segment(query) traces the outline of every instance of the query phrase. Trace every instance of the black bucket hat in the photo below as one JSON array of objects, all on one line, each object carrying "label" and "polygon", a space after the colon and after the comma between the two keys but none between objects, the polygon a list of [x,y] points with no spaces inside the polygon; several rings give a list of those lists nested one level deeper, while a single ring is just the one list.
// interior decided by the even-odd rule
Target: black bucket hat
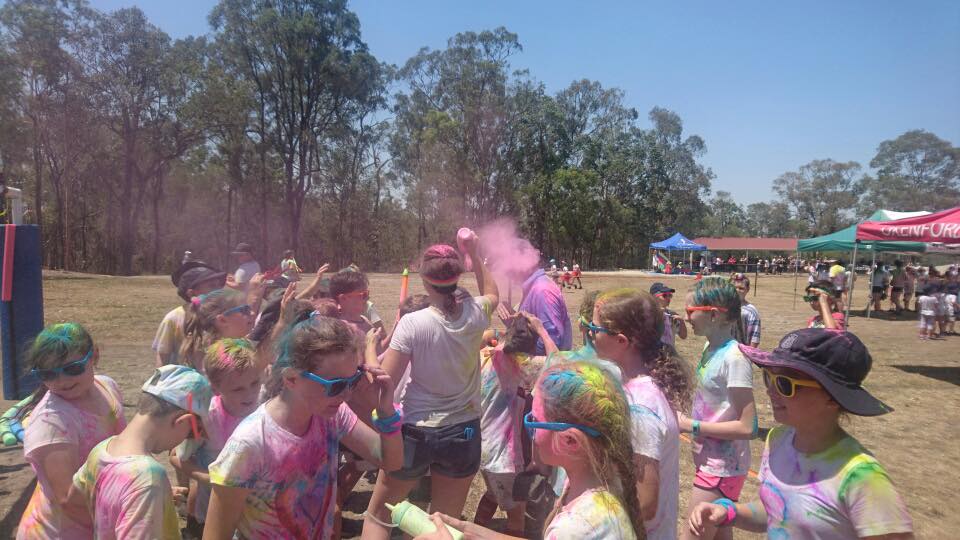
[{"label": "black bucket hat", "polygon": [[214,279],[221,279],[225,283],[226,277],[226,273],[202,261],[194,261],[187,262],[182,265],[170,276],[173,283],[177,288],[178,295],[187,302],[191,300],[187,293],[188,290],[203,282]]},{"label": "black bucket hat", "polygon": [[891,408],[870,394],[861,384],[872,367],[872,359],[864,344],[854,334],[839,330],[810,328],[798,330],[786,335],[771,353],[740,344],[740,349],[752,362],[762,367],[780,367],[792,369],[805,374],[817,381],[844,410],[859,416],[876,416],[892,412]]}]

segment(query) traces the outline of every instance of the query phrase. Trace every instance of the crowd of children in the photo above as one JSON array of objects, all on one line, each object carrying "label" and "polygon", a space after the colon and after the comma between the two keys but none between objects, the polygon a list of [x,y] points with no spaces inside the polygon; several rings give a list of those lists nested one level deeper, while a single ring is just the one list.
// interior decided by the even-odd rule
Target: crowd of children
[{"label": "crowd of children", "polygon": [[[338,538],[341,508],[365,466],[378,474],[364,517],[362,538],[389,539],[397,526],[392,510],[429,474],[430,508],[436,531],[421,533],[417,539],[476,538],[620,539],[731,538],[733,527],[767,533],[770,538],[912,538],[912,522],[883,467],[838,424],[843,415],[877,415],[892,411],[861,387],[872,363],[868,351],[836,315],[837,291],[830,281],[812,281],[806,292],[815,312],[809,328],[789,333],[772,353],[760,351],[759,312],[745,301],[749,278],[703,277],[682,301],[683,315],[668,309],[676,291],[659,282],[647,290],[617,289],[587,294],[578,319],[584,346],[573,352],[571,323],[529,297],[538,278],[557,288],[541,271],[529,273],[519,309],[503,308],[497,284],[472,236],[463,241],[464,254],[442,243],[423,251],[419,271],[426,294],[406,298],[390,333],[369,300],[368,278],[353,265],[326,279],[327,265],[299,295],[295,260],[284,268],[290,285],[272,291],[260,274],[239,282],[200,260],[187,261],[172,277],[183,304],[164,316],[154,342],[156,369],[143,385],[133,417],[127,424],[120,390],[111,378],[96,372],[99,354],[92,336],[78,323],[54,324],[38,335],[27,357],[40,388],[18,415],[25,427],[24,455],[38,477],[37,489],[21,519],[16,538],[201,538],[205,539]],[[759,502],[737,502],[751,466],[750,441],[758,436],[752,366],[759,366],[778,426],[768,432],[759,469]],[[679,508],[681,434],[690,434],[694,466],[688,509]],[[673,346],[674,339],[688,339],[687,327],[705,342],[700,359],[690,367]],[[477,472],[487,488],[472,523],[459,519]],[[469,255],[479,294],[471,297],[459,284]],[[498,507],[508,515],[504,533],[488,528]],[[166,454],[177,473],[174,484],[156,456]],[[503,336],[491,329],[494,312],[508,328]],[[536,478],[548,486],[542,499],[532,494]],[[186,509],[186,527],[181,529],[177,505]],[[742,320],[756,325],[744,335]],[[922,295],[921,314],[931,305]]]}]

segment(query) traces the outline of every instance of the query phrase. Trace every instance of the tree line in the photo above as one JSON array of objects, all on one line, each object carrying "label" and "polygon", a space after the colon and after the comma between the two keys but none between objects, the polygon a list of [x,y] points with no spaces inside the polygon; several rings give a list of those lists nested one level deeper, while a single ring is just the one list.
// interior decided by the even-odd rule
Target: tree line
[{"label": "tree line", "polygon": [[926,131],[912,131],[880,144],[868,176],[859,164],[818,160],[774,180],[778,201],[741,206],[722,190],[711,195],[712,171],[703,163],[707,142],[685,132],[678,113],[655,106],[644,116],[627,105],[623,91],[582,79],[553,94],[529,72],[511,62],[522,49],[519,37],[503,28],[455,34],[442,50],[422,49],[400,67],[374,58],[362,38],[360,21],[343,0],[222,0],[209,15],[210,33],[173,40],[134,7],[105,13],[80,0],[8,0],[0,9],[0,170],[6,183],[28,193],[28,222],[41,224],[46,267],[124,275],[170,271],[186,250],[226,266],[231,248],[240,240],[253,243],[266,266],[289,248],[307,268],[329,261],[340,266],[353,262],[368,270],[398,270],[429,243],[452,240],[452,231],[506,215],[514,217],[531,240],[546,253],[580,262],[588,268],[644,265],[648,244],[679,230],[689,234],[800,236],[829,232],[878,207],[907,210],[950,207],[960,201],[957,148]]}]

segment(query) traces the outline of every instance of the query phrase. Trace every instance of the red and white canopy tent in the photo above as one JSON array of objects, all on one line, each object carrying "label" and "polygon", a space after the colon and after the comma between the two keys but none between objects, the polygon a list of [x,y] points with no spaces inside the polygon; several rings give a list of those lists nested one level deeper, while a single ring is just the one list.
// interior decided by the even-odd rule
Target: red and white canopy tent
[{"label": "red and white canopy tent", "polygon": [[936,213],[885,222],[867,221],[857,225],[856,240],[885,241],[908,241],[932,243],[960,244],[960,206]]},{"label": "red and white canopy tent", "polygon": [[[889,241],[922,242],[930,244],[938,244],[946,246],[955,245],[960,245],[960,206],[950,209],[934,213],[890,221],[866,221],[857,225],[856,230],[853,259],[855,262],[857,248],[862,241]],[[849,321],[849,303],[847,309],[847,318]],[[855,278],[850,293],[852,297]]]}]

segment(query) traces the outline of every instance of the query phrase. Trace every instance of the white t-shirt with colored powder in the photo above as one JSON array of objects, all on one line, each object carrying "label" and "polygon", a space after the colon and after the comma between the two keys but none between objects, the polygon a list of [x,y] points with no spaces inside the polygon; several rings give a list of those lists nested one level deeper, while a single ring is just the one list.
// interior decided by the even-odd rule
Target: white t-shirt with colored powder
[{"label": "white t-shirt with colored powder", "polygon": [[180,348],[185,338],[184,333],[185,310],[183,306],[179,306],[165,315],[159,326],[152,345],[152,349],[162,357],[170,364],[177,363]]},{"label": "white t-shirt with colored powder", "polygon": [[403,396],[404,423],[428,427],[447,426],[480,418],[480,369],[478,353],[481,347],[483,333],[489,326],[493,306],[485,296],[464,299],[460,317],[453,321],[448,320],[434,307],[408,314],[400,319],[389,348],[411,356],[410,379]]},{"label": "white t-shirt with colored powder", "polygon": [[588,490],[559,509],[544,532],[543,540],[634,540],[636,536],[628,514],[618,498],[606,491],[596,490]]},{"label": "white t-shirt with colored powder", "polygon": [[94,377],[96,386],[110,403],[111,413],[105,416],[100,416],[81,409],[59,396],[49,392],[39,401],[28,417],[24,435],[24,458],[34,469],[38,483],[20,521],[17,534],[17,539],[36,538],[80,538],[91,537],[90,527],[78,524],[62,513],[58,505],[53,504],[47,494],[54,492],[37,459],[40,450],[51,445],[68,445],[76,451],[77,463],[82,464],[95,446],[105,439],[121,432],[126,424],[120,391],[116,383],[109,377],[98,375]]},{"label": "white t-shirt with colored powder", "polygon": [[650,376],[640,376],[625,383],[625,391],[629,400],[632,420],[632,446],[634,452],[659,461],[659,485],[658,506],[654,518],[644,523],[648,540],[675,540],[677,536],[677,524],[679,493],[679,430],[675,412],[666,397]]},{"label": "white t-shirt with colored powder", "polygon": [[237,529],[242,538],[330,538],[333,530],[337,491],[338,451],[340,439],[354,428],[358,418],[344,402],[333,418],[313,417],[306,433],[301,437],[292,434],[276,423],[262,405],[239,424],[227,441],[217,460],[208,467],[211,484],[250,489]]},{"label": "white t-shirt with colored powder", "polygon": [[178,517],[172,495],[172,488],[164,466],[151,456],[139,455],[115,457],[106,452],[112,436],[95,447],[73,479],[74,488],[83,496],[94,519],[94,537],[98,540],[172,540],[181,538]]},{"label": "white t-shirt with colored powder", "polygon": [[794,448],[794,428],[779,426],[769,432],[759,471],[759,496],[767,514],[767,534],[769,538],[836,540],[912,532],[912,521],[905,505],[882,466],[852,437],[846,436],[828,449],[814,454],[804,454]]},{"label": "white t-shirt with colored powder", "polygon": [[[752,364],[741,352],[736,341],[731,339],[706,358],[708,343],[704,349],[704,356],[697,368],[698,385],[693,398],[692,419],[704,422],[721,422],[737,420],[738,415],[730,400],[729,388],[752,388]],[[706,473],[721,477],[743,476],[748,473],[750,463],[749,440],[727,440],[701,436],[694,439],[692,446],[694,462],[699,469]]]}]

